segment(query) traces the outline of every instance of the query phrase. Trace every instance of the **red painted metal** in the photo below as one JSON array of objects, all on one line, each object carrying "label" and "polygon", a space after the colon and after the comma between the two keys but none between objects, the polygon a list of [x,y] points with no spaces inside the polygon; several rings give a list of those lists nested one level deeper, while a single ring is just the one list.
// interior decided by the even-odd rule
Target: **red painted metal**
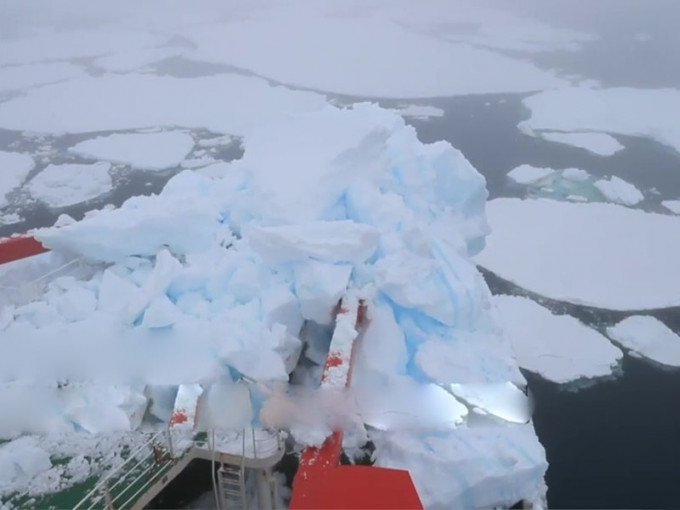
[{"label": "red painted metal", "polygon": [[44,247],[41,243],[31,236],[16,236],[7,238],[0,239],[0,264],[6,263],[36,255],[49,251],[48,248]]},{"label": "red painted metal", "polygon": [[[342,449],[343,431],[337,430],[332,433],[320,447],[308,447],[303,450],[294,482],[290,510],[315,509],[419,509],[423,508],[408,471],[366,466],[339,466]],[[329,370],[347,363],[349,365],[344,386],[348,388],[351,383],[352,367],[355,355],[355,337],[350,356],[344,357],[333,349],[333,341],[325,364],[322,379],[322,386],[329,385]],[[336,311],[338,315],[352,312],[356,314],[356,327],[357,331],[362,327],[366,318],[366,305],[361,300],[355,310],[350,310],[339,303]]]}]

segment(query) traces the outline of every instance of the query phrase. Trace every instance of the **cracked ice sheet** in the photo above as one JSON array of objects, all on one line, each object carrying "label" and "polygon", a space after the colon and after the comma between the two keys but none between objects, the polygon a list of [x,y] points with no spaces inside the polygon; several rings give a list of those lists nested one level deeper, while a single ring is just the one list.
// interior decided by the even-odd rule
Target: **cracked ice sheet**
[{"label": "cracked ice sheet", "polygon": [[592,203],[568,203],[544,199],[526,200],[504,198],[490,201],[487,205],[487,213],[492,232],[487,239],[487,247],[475,258],[479,264],[503,278],[531,291],[553,299],[613,310],[637,310],[662,308],[680,305],[680,267],[677,262],[680,258],[680,217],[649,213],[612,204]]},{"label": "cracked ice sheet", "polygon": [[190,152],[195,144],[191,135],[181,132],[167,131],[158,133],[142,133],[116,134],[99,137],[81,142],[70,148],[69,151],[86,157],[118,163],[128,164],[135,168],[150,170],[160,170],[178,166]]},{"label": "cracked ice sheet", "polygon": [[607,335],[617,343],[641,357],[669,366],[680,367],[680,336],[675,333],[662,322],[652,316],[631,316],[613,326],[607,328]]},{"label": "cracked ice sheet", "polygon": [[567,383],[583,378],[593,378],[611,375],[614,368],[622,357],[622,352],[610,342],[607,338],[568,315],[554,315],[550,311],[527,298],[514,296],[495,296],[494,301],[500,313],[504,333],[511,343],[520,366],[549,380],[558,383]]},{"label": "cracked ice sheet", "polygon": [[582,87],[576,87],[542,92],[528,97],[522,101],[531,112],[531,117],[519,124],[520,129],[531,132],[554,131],[587,131],[646,137],[668,146],[680,152],[680,127],[677,122],[676,112],[680,110],[680,90],[672,89],[645,89],[623,88],[597,89]]},{"label": "cracked ice sheet", "polygon": [[28,155],[19,153],[0,151],[0,168],[2,172],[2,177],[0,180],[0,208],[4,207],[8,204],[7,195],[12,191],[21,185],[29,173],[35,166],[34,160]]}]

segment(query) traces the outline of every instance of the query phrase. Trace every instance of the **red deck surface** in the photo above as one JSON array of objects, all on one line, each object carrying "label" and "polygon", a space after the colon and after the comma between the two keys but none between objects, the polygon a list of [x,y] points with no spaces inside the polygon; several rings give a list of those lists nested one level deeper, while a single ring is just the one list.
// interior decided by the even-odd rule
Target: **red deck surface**
[{"label": "red deck surface", "polygon": [[31,236],[17,236],[13,237],[0,239],[0,264],[6,263],[50,251],[41,244],[41,243]]}]

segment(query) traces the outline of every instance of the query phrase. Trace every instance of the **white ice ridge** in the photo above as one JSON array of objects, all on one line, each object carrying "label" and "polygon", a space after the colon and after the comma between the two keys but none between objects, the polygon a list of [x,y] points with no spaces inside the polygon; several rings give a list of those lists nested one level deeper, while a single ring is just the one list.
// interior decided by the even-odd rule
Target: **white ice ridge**
[{"label": "white ice ridge", "polygon": [[537,132],[546,131],[587,131],[646,137],[668,146],[680,152],[680,126],[677,121],[676,112],[680,111],[680,90],[672,89],[645,89],[623,88],[598,89],[583,87],[576,87],[545,91],[526,98],[523,102],[531,112],[531,117],[519,124],[520,128]]},{"label": "white ice ridge", "polygon": [[527,164],[523,164],[511,170],[506,176],[519,184],[532,184],[554,173],[554,170],[550,168],[541,168],[532,166]]},{"label": "white ice ridge", "polygon": [[490,201],[486,208],[492,232],[487,239],[487,248],[475,258],[479,264],[513,283],[549,298],[608,309],[633,310],[661,308],[680,305],[680,264],[680,217],[649,213],[612,204],[596,203],[568,203],[544,199],[526,200],[504,198]]},{"label": "white ice ridge", "polygon": [[607,334],[611,339],[637,355],[667,366],[680,367],[680,336],[659,320],[650,316],[635,315],[625,319],[614,326],[607,328]]},{"label": "white ice ridge", "polygon": [[587,150],[595,154],[603,156],[610,156],[625,148],[617,139],[607,133],[589,132],[564,133],[556,132],[542,132],[541,137],[549,141],[569,145]]},{"label": "white ice ridge", "polygon": [[58,208],[76,204],[96,198],[110,191],[113,186],[109,171],[111,167],[110,163],[101,162],[93,164],[71,164],[49,165],[29,181],[27,188],[33,197],[52,207]]},{"label": "white ice ridge", "polygon": [[599,180],[594,183],[594,187],[598,189],[607,200],[619,204],[631,206],[636,205],[644,199],[644,195],[632,184],[613,175],[609,180],[603,179]]},{"label": "white ice ridge", "polygon": [[22,184],[28,174],[35,166],[34,160],[28,155],[19,153],[12,152],[0,151],[0,209],[8,205],[7,195]]},{"label": "white ice ridge", "polygon": [[511,343],[520,366],[549,380],[558,383],[566,383],[582,379],[586,379],[610,375],[622,356],[622,352],[601,334],[568,315],[554,315],[547,309],[524,297],[502,295],[493,297],[499,311],[504,332]]},{"label": "white ice ridge", "polygon": [[407,117],[413,117],[419,119],[426,119],[432,117],[442,117],[445,112],[441,109],[436,107],[425,105],[407,105],[409,106],[399,107],[398,111],[401,115]]},{"label": "white ice ridge", "polygon": [[70,148],[71,152],[87,157],[119,163],[128,164],[135,168],[150,170],[160,170],[172,167],[177,167],[191,151],[194,145],[194,141],[191,135],[181,132],[167,131],[156,133],[142,133],[114,134],[83,141]]}]

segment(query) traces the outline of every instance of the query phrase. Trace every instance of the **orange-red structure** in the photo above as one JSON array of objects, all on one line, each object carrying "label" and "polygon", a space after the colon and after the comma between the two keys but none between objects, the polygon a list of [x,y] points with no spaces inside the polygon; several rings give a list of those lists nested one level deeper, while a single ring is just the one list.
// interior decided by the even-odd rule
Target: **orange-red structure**
[{"label": "orange-red structure", "polygon": [[32,236],[15,236],[7,238],[0,239],[0,264],[6,263],[36,255],[50,251]]},{"label": "orange-red structure", "polygon": [[[339,466],[342,449],[343,431],[335,430],[320,447],[309,447],[303,450],[294,482],[290,510],[315,509],[344,509],[348,510],[371,509],[422,509],[423,507],[412,480],[408,471],[367,466]],[[349,387],[351,383],[352,367],[356,350],[355,346],[366,317],[366,310],[364,301],[359,301],[358,306],[351,311],[343,306],[339,307],[338,314],[354,313],[356,318],[355,327],[357,334],[353,340],[351,354],[343,356],[335,349],[332,341],[322,375],[322,386]],[[345,380],[336,380],[331,383],[330,370],[346,365]]]}]

